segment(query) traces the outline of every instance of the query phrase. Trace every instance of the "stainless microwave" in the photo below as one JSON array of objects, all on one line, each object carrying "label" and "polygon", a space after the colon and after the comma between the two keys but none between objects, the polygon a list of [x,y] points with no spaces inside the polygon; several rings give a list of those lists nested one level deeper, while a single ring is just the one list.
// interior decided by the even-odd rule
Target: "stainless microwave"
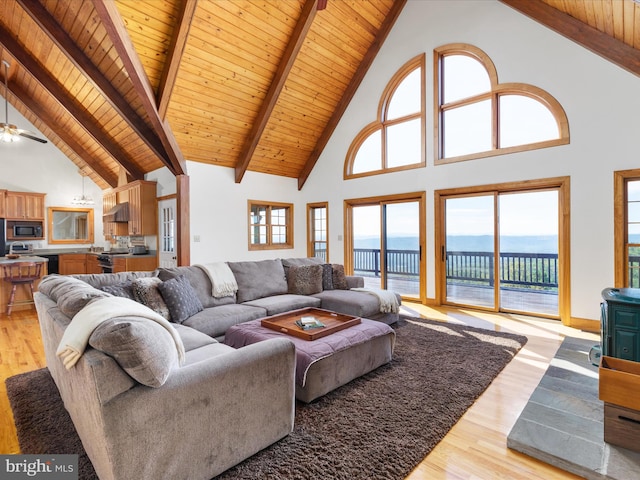
[{"label": "stainless microwave", "polygon": [[20,239],[35,238],[39,238],[43,237],[43,228],[41,223],[21,223],[19,224],[15,224],[12,226],[13,230],[13,238]]}]

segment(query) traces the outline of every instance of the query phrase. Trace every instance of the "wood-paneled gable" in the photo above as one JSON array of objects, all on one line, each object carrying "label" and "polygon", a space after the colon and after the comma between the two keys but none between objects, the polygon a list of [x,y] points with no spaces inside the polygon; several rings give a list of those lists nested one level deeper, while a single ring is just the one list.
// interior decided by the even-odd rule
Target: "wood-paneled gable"
[{"label": "wood-paneled gable", "polygon": [[[165,165],[175,175],[186,174],[186,159],[235,169],[235,180],[240,182],[247,170],[296,178],[301,189],[378,51],[407,0],[8,0],[0,2],[0,57],[10,63],[8,101],[43,134],[104,189],[116,185],[122,170],[133,180]],[[632,0],[500,0],[506,4],[557,31],[636,74],[640,74],[640,4]]]}]

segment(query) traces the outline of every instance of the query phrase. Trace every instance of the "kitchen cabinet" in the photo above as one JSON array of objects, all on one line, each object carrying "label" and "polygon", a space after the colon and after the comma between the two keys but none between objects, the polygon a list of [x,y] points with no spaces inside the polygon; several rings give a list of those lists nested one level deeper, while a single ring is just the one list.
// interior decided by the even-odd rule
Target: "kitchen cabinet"
[{"label": "kitchen cabinet", "polygon": [[113,261],[113,273],[132,271],[153,271],[157,266],[157,256],[114,256]]},{"label": "kitchen cabinet", "polygon": [[86,273],[91,274],[102,273],[102,268],[99,263],[97,254],[86,254]]},{"label": "kitchen cabinet", "polygon": [[137,235],[135,236],[152,235],[157,235],[157,221],[156,182],[139,180],[117,188],[110,192],[104,194],[103,199],[103,211],[107,212],[114,206],[128,201],[129,220],[127,223],[114,222],[105,222],[104,227],[105,238],[109,240],[116,236]]},{"label": "kitchen cabinet", "polygon": [[156,182],[137,181],[129,184],[128,192],[129,202],[129,214],[128,231],[129,235],[157,235],[157,218],[156,195]]},{"label": "kitchen cabinet", "polygon": [[11,191],[6,191],[5,196],[5,215],[7,219],[19,219],[40,220],[44,221],[45,213],[44,200],[45,194],[41,193],[15,192]]},{"label": "kitchen cabinet", "polygon": [[0,218],[6,218],[6,190],[0,190]]},{"label": "kitchen cabinet", "polygon": [[79,274],[83,274],[87,273],[86,264],[87,254],[83,253],[76,254],[59,254],[59,273],[63,275]]},{"label": "kitchen cabinet", "polygon": [[[116,236],[126,236],[128,233],[128,228],[127,224],[112,222],[103,222],[103,233],[106,240],[114,240]],[[103,212],[106,213],[118,203],[117,193],[114,191],[103,194]]]}]

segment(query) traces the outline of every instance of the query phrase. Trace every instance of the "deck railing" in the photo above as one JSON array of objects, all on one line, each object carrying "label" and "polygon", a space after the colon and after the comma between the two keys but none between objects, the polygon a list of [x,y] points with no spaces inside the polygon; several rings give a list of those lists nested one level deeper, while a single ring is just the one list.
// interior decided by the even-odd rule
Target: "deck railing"
[{"label": "deck railing", "polygon": [[629,269],[628,274],[629,284],[629,288],[640,288],[640,256],[628,256],[628,267]]},{"label": "deck railing", "polygon": [[[558,285],[558,255],[543,253],[501,253],[499,259],[500,281],[502,286],[523,287],[532,287],[546,289],[556,289]],[[447,280],[477,285],[482,284],[493,286],[495,282],[494,261],[494,253],[486,252],[448,251],[446,258],[446,270]],[[416,250],[387,250],[387,270],[389,274],[412,278],[419,279],[419,264],[420,252]],[[354,249],[354,271],[359,274],[372,274],[376,276],[380,276],[380,249]],[[640,257],[637,257],[638,265],[640,265]]]}]

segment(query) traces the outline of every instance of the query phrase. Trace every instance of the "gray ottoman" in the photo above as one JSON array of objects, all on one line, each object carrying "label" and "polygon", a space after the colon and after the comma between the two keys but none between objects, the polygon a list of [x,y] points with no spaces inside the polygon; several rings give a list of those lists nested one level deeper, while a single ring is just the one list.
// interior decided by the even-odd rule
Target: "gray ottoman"
[{"label": "gray ottoman", "polygon": [[308,403],[356,378],[369,372],[391,361],[395,340],[395,331],[386,324],[362,318],[361,323],[318,339],[309,341],[266,328],[261,326],[261,320],[249,321],[230,327],[225,334],[225,344],[237,348],[275,337],[284,337],[290,339],[296,346],[296,399]]}]

